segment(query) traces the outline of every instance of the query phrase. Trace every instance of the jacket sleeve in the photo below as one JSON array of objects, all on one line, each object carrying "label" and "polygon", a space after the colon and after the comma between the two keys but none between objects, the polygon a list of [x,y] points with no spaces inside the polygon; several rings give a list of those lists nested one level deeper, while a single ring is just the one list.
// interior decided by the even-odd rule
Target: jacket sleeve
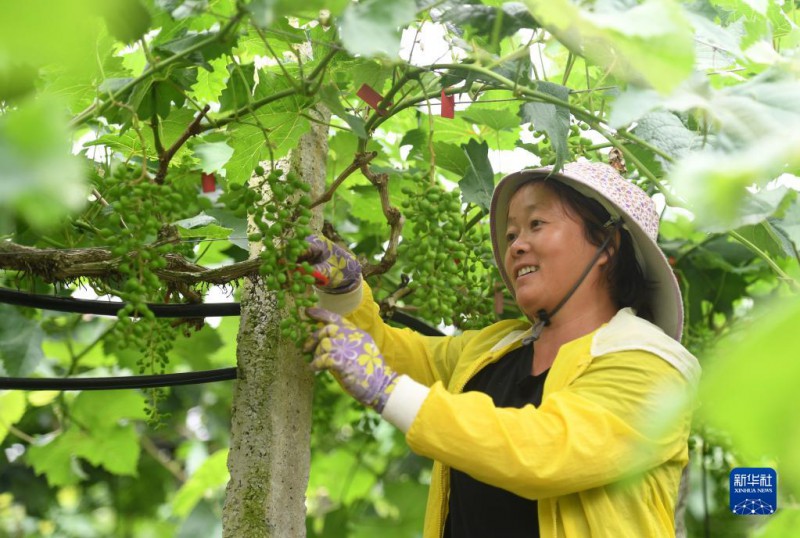
[{"label": "jacket sleeve", "polygon": [[457,336],[427,337],[409,329],[399,329],[386,324],[379,315],[379,306],[375,303],[370,287],[364,282],[360,288],[350,294],[336,295],[319,293],[321,306],[343,315],[361,329],[367,331],[376,343],[387,363],[398,372],[409,376],[416,381],[429,387],[439,380],[447,385],[463,348],[475,335],[477,331],[467,331]]},{"label": "jacket sleeve", "polygon": [[539,408],[529,405],[520,409],[495,407],[489,396],[479,393],[449,394],[437,383],[428,393],[407,433],[407,441],[412,450],[469,474],[476,479],[530,499],[563,495],[608,484],[659,465],[671,459],[685,457],[691,410],[682,404],[690,390],[688,382],[675,368],[657,356],[641,351],[626,351],[595,358],[581,377],[566,388],[548,395]]}]

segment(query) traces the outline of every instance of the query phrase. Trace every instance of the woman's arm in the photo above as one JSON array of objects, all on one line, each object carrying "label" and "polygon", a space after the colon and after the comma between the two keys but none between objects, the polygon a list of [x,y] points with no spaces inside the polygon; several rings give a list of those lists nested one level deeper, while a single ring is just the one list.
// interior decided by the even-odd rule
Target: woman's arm
[{"label": "woman's arm", "polygon": [[360,287],[350,293],[342,294],[330,294],[318,291],[321,307],[341,315],[361,329],[370,334],[388,364],[399,373],[406,374],[421,384],[429,386],[439,380],[447,385],[463,348],[476,333],[470,330],[457,336],[429,337],[408,329],[399,329],[386,324],[380,316],[378,306],[374,300],[371,289],[365,282]]}]

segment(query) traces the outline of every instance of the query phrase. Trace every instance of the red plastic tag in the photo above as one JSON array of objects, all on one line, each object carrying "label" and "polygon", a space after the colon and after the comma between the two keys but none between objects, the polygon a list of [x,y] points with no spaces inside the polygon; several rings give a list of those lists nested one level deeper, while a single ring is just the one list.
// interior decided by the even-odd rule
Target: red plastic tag
[{"label": "red plastic tag", "polygon": [[383,108],[379,108],[382,101],[383,101],[383,97],[368,84],[363,83],[356,95],[360,98],[381,115],[385,115],[388,111]]},{"label": "red plastic tag", "polygon": [[454,119],[454,114],[455,96],[446,94],[444,88],[441,92],[441,117],[449,119]]},{"label": "red plastic tag", "polygon": [[202,192],[207,193],[214,192],[216,189],[216,185],[215,178],[214,174],[202,173]]}]

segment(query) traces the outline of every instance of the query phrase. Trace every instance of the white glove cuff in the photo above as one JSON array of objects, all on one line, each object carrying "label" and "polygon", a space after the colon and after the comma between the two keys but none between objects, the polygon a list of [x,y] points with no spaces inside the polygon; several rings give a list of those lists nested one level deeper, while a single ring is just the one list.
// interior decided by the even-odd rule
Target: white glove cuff
[{"label": "white glove cuff", "polygon": [[415,381],[406,375],[401,375],[398,380],[396,385],[389,397],[381,414],[383,418],[401,430],[404,434],[407,433],[418,413],[424,401],[430,392],[430,388]]},{"label": "white glove cuff", "polygon": [[319,299],[319,306],[342,316],[346,316],[355,310],[361,302],[363,295],[362,284],[364,280],[361,280],[359,286],[355,289],[349,292],[336,294],[328,293],[319,288],[315,288],[317,294]]}]

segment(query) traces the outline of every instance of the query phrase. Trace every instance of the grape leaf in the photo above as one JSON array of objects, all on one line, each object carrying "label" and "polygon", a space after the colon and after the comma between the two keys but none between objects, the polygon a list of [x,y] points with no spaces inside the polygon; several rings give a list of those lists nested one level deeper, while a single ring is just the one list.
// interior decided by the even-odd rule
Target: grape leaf
[{"label": "grape leaf", "polygon": [[462,146],[446,142],[434,142],[433,145],[437,166],[454,173],[462,177],[466,175],[470,165],[470,162]]},{"label": "grape leaf", "polygon": [[520,123],[518,119],[508,107],[493,107],[479,102],[472,105],[465,111],[460,114],[461,118],[467,121],[486,126],[498,131],[502,130],[517,129]]},{"label": "grape leaf", "polygon": [[[662,150],[674,158],[679,158],[701,144],[702,140],[693,132],[689,130],[675,114],[664,111],[655,111],[647,114],[639,119],[636,127],[631,131],[637,136],[645,141]],[[656,155],[656,159],[661,163],[662,167],[668,164],[661,156]]]},{"label": "grape leaf", "polygon": [[451,2],[450,9],[443,9],[441,20],[461,26],[469,25],[482,35],[491,36],[493,32],[497,32],[497,37],[501,38],[509,36],[521,29],[538,29],[538,24],[530,15],[523,4],[519,2],[505,2],[501,5],[499,10],[494,7],[486,5],[461,2]]},{"label": "grape leaf", "polygon": [[222,169],[226,163],[230,160],[234,150],[226,142],[206,142],[194,146],[194,154],[199,159],[201,170],[206,173],[214,173]]},{"label": "grape leaf", "polygon": [[623,92],[614,99],[609,116],[608,122],[612,127],[617,128],[623,127],[638,119],[661,104],[660,96],[654,90],[647,88],[642,88],[635,86],[630,86]]},{"label": "grape leaf", "polygon": [[488,146],[486,142],[479,143],[473,139],[461,146],[467,158],[469,165],[466,173],[459,183],[462,193],[462,200],[466,203],[473,203],[488,211],[491,202],[491,198],[494,187],[494,173],[488,157]]},{"label": "grape leaf", "polygon": [[340,100],[339,93],[337,89],[332,85],[325,85],[320,90],[320,97],[323,103],[325,103],[333,114],[346,121],[356,135],[362,139],[366,139],[367,136],[363,119],[347,112]]},{"label": "grape leaf", "polygon": [[[301,105],[299,98],[295,94],[264,105],[257,109],[254,114],[246,116],[248,123],[234,123],[229,127],[230,143],[234,150],[233,155],[226,165],[226,176],[229,182],[243,184],[251,177],[254,167],[262,160],[268,158],[277,159],[283,156],[296,146],[300,138],[310,128],[309,121],[300,115]],[[260,80],[253,97],[255,101],[269,97],[290,88],[284,77],[261,71]],[[251,122],[258,122],[253,126]]]},{"label": "grape leaf", "polygon": [[38,475],[45,475],[48,483],[53,487],[77,484],[85,475],[80,468],[77,458],[73,452],[81,440],[81,433],[70,429],[47,443],[32,445],[26,452],[25,457],[28,463]]},{"label": "grape leaf", "polygon": [[42,343],[44,334],[37,320],[27,318],[21,315],[16,307],[0,303],[0,318],[4,319],[0,326],[0,368],[9,376],[20,377],[31,373],[43,358]]},{"label": "grape leaf", "polygon": [[128,44],[140,39],[149,29],[151,22],[150,14],[142,3],[138,0],[105,0],[97,5],[101,8],[101,12],[111,34],[122,42]]},{"label": "grape leaf", "polygon": [[[109,472],[122,475],[135,475],[140,452],[139,440],[133,424],[109,428],[81,430],[77,427],[73,427],[46,444],[31,446],[25,456],[37,474],[45,474],[50,486],[60,486],[74,484],[80,481],[84,476],[80,468],[79,459],[84,459],[93,465],[104,468]],[[141,399],[137,406],[141,408]]]},{"label": "grape leaf", "polygon": [[233,230],[212,223],[204,226],[196,227],[190,229],[179,226],[178,231],[181,238],[189,238],[220,239],[227,239],[231,234]]},{"label": "grape leaf", "polygon": [[[520,108],[519,113],[523,123],[529,122],[533,123],[535,129],[546,133],[556,154],[555,168],[557,171],[570,156],[567,142],[570,126],[570,112],[566,107],[544,102],[526,102]],[[569,89],[560,85],[540,80],[537,84],[537,90],[566,102],[569,98]]]},{"label": "grape leaf", "polygon": [[[797,359],[797,350],[800,345],[800,333],[796,330],[800,318],[800,302],[789,299],[757,312],[757,316],[750,316],[743,326],[727,332],[727,337],[718,347],[705,365],[700,395],[703,404],[699,408],[704,417],[729,434],[745,457],[773,457],[781,462],[781,472],[788,484],[800,481],[800,462],[796,457],[796,440],[800,434],[800,422],[784,420],[786,402],[796,399],[796,381],[800,376],[800,363]],[[744,398],[731,387],[748,386],[748,396]],[[754,356],[759,358],[758,368],[752,368]]]},{"label": "grape leaf", "polygon": [[222,449],[209,456],[183,485],[179,489],[172,502],[172,509],[174,514],[180,517],[186,517],[194,507],[206,494],[208,490],[224,486],[230,477],[227,467],[228,449]]},{"label": "grape leaf", "polygon": [[788,238],[793,244],[795,249],[800,249],[800,204],[794,203],[789,206],[782,217],[773,221],[774,226],[778,227]]},{"label": "grape leaf", "polygon": [[133,391],[109,391],[84,391],[80,393],[73,403],[71,410],[73,417],[80,421],[82,425],[102,429],[113,429],[124,419],[143,419],[147,418],[142,406],[142,397]]}]

